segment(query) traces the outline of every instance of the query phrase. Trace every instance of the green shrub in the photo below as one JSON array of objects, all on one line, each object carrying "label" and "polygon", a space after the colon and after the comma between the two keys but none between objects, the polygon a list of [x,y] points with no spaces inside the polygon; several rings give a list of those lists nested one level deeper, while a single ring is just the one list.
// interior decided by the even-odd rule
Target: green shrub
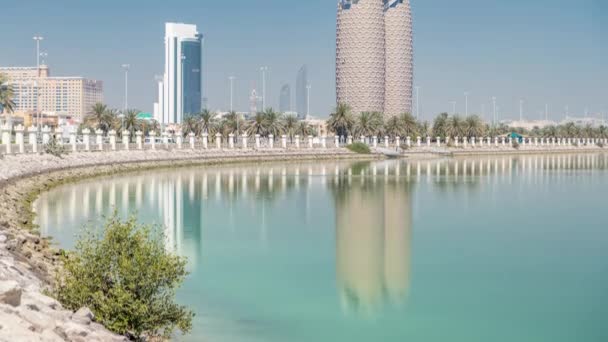
[{"label": "green shrub", "polygon": [[361,142],[354,142],[354,143],[347,146],[345,147],[348,149],[353,152],[361,154],[370,154],[371,152],[369,146]]},{"label": "green shrub", "polygon": [[66,147],[58,143],[55,137],[52,137],[47,144],[44,145],[44,153],[53,155],[53,156],[61,158],[62,156],[63,155],[68,153],[68,151]]},{"label": "green shrub", "polygon": [[97,321],[116,333],[133,337],[137,340],[147,337],[155,337],[168,338],[176,328],[185,333],[190,332],[194,313],[174,303],[175,289],[179,287],[187,275],[185,259],[166,253],[162,230],[147,226],[138,225],[134,218],[122,222],[115,214],[106,223],[102,232],[96,233],[92,230],[87,230],[79,239],[74,251],[66,253],[63,259],[64,265],[58,272],[53,295],[66,307],[73,311],[86,306],[93,312]]}]

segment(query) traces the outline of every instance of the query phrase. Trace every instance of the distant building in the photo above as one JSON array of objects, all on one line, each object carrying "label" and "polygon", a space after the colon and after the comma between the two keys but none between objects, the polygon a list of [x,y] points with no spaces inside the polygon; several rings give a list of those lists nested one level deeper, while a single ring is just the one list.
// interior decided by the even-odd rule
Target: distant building
[{"label": "distant building", "polygon": [[308,70],[306,65],[303,65],[299,70],[297,74],[296,85],[296,110],[300,119],[305,119],[309,112],[307,96],[308,76]]},{"label": "distant building", "polygon": [[284,84],[281,88],[280,94],[279,109],[281,113],[291,112],[291,89],[289,85],[290,84]]},{"label": "distant building", "polygon": [[33,124],[39,113],[44,113],[44,117],[50,116],[68,118],[78,122],[82,122],[95,103],[103,102],[103,81],[92,80],[81,77],[52,77],[48,66],[41,64],[40,68],[34,67],[0,67],[0,73],[6,75],[14,93],[14,100],[15,104],[14,111],[24,117],[29,115],[32,119],[24,120]]},{"label": "distant building", "polygon": [[513,128],[522,128],[530,131],[534,129],[534,128],[538,128],[541,129],[546,127],[551,126],[557,125],[557,123],[553,121],[545,120],[525,120],[521,121],[503,121],[502,123],[506,124],[508,127]]},{"label": "distant building", "polygon": [[163,119],[159,121],[163,124],[180,124],[187,114],[194,114],[199,112],[203,109],[202,96],[202,45],[203,35],[198,32],[196,25],[191,25],[180,23],[165,23],[165,71],[162,82],[162,97],[159,90],[159,96],[156,117]]}]

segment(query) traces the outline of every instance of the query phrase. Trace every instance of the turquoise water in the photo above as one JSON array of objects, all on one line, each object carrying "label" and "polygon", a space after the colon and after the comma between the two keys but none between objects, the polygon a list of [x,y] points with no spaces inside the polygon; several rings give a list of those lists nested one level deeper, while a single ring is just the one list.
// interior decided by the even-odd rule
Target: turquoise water
[{"label": "turquoise water", "polygon": [[35,205],[42,232],[67,249],[73,246],[75,235],[84,224],[99,225],[99,217],[116,209],[123,215],[136,214],[142,222],[162,224],[168,237],[167,249],[188,257],[189,278],[178,293],[178,300],[196,311],[193,334],[175,337],[181,341],[469,341],[608,341],[608,196],[608,155],[584,155],[534,156],[414,161],[282,163],[188,168],[95,179],[62,186],[42,195]]}]

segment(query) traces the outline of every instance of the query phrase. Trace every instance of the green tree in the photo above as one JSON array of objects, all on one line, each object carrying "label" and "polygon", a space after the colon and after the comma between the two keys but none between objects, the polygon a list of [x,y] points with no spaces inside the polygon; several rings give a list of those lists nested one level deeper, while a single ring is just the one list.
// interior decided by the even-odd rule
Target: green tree
[{"label": "green tree", "polygon": [[165,240],[160,229],[138,225],[134,218],[122,222],[115,214],[105,225],[103,232],[97,233],[91,230],[81,236],[73,252],[67,253],[63,261],[63,267],[58,272],[54,295],[65,307],[74,310],[87,306],[94,314],[96,320],[115,332],[123,335],[130,334],[139,340],[146,336],[169,338],[174,330],[178,329],[185,333],[190,332],[193,313],[185,308],[174,303],[175,291],[187,276],[185,259],[169,254],[165,249]]},{"label": "green tree", "polygon": [[247,134],[251,136],[259,135],[263,135],[264,133],[264,121],[265,117],[263,112],[258,112],[248,124],[247,127]]},{"label": "green tree", "polygon": [[263,130],[266,136],[273,134],[272,135],[276,138],[280,136],[284,131],[284,125],[282,117],[280,113],[275,112],[272,108],[268,108],[264,113],[263,126]]},{"label": "green tree", "polygon": [[293,142],[293,138],[297,129],[298,125],[298,120],[296,116],[294,115],[286,115],[283,120],[284,124],[284,130],[285,132],[288,136],[291,142]]},{"label": "green tree", "polygon": [[134,140],[136,131],[141,128],[140,120],[138,118],[140,111],[135,109],[130,109],[126,111],[126,112],[123,119],[124,125],[124,129],[128,131],[129,131],[130,140],[131,142]]},{"label": "green tree", "polygon": [[358,137],[362,136],[369,137],[376,135],[380,133],[383,127],[383,118],[381,113],[373,112],[362,112],[356,119],[354,130],[354,134]]},{"label": "green tree", "polygon": [[200,123],[198,119],[194,116],[192,115],[188,115],[183,121],[181,125],[182,135],[186,136],[191,133],[195,133],[193,134],[198,135],[200,134]]},{"label": "green tree", "polygon": [[312,128],[307,122],[303,121],[299,121],[295,131],[295,135],[298,135],[303,138],[313,134],[314,133]]},{"label": "green tree", "polygon": [[433,124],[432,133],[433,137],[445,137],[447,136],[448,128],[448,119],[449,117],[447,113],[441,113],[441,114],[437,116],[434,120]]},{"label": "green tree", "polygon": [[402,137],[403,135],[404,130],[403,129],[403,125],[399,117],[395,116],[391,116],[385,123],[384,128],[385,135],[386,134],[391,137],[398,137],[396,136]]},{"label": "green tree", "polygon": [[116,127],[116,111],[108,108],[105,104],[99,103],[94,104],[85,119],[85,122],[92,127],[99,129],[106,133],[112,128]]},{"label": "green tree", "polygon": [[461,117],[457,115],[452,115],[448,120],[446,127],[446,132],[447,136],[449,136],[453,138],[458,137],[460,137],[464,135],[464,123]]},{"label": "green tree", "polygon": [[410,113],[404,113],[400,116],[400,120],[403,127],[403,132],[406,137],[408,136],[412,137],[416,135],[418,127],[418,123],[415,117]]},{"label": "green tree", "polygon": [[465,137],[472,138],[470,137],[475,137],[479,138],[483,136],[484,132],[484,125],[481,119],[477,115],[473,115],[466,118],[464,124],[464,133]]},{"label": "green tree", "polygon": [[13,113],[15,105],[14,100],[14,94],[12,86],[8,82],[7,77],[0,73],[0,106],[2,110],[0,113],[4,112],[9,113]]},{"label": "green tree", "polygon": [[333,132],[339,136],[347,136],[352,133],[353,126],[355,125],[355,120],[352,115],[350,106],[341,102],[330,116],[327,122],[328,127],[331,132]]},{"label": "green tree", "polygon": [[215,115],[211,112],[209,110],[205,109],[199,115],[199,121],[200,129],[201,133],[206,133],[210,135],[215,133],[216,124]]}]

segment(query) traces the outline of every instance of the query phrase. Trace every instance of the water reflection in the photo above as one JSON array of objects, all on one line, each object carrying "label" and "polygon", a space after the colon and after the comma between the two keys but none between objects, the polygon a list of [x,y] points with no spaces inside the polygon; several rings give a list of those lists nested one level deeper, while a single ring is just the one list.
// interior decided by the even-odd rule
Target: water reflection
[{"label": "water reflection", "polygon": [[348,177],[339,177],[331,187],[335,202],[336,226],[336,268],[338,288],[344,310],[368,314],[372,313],[386,302],[401,303],[405,298],[408,289],[410,268],[410,251],[412,224],[410,190],[407,183],[400,183],[398,178],[389,178],[391,168],[398,172],[398,165],[385,164],[379,166],[383,169],[384,181],[378,184],[376,180],[378,165],[371,166],[373,177],[371,181],[362,177],[362,182],[350,183]]}]

